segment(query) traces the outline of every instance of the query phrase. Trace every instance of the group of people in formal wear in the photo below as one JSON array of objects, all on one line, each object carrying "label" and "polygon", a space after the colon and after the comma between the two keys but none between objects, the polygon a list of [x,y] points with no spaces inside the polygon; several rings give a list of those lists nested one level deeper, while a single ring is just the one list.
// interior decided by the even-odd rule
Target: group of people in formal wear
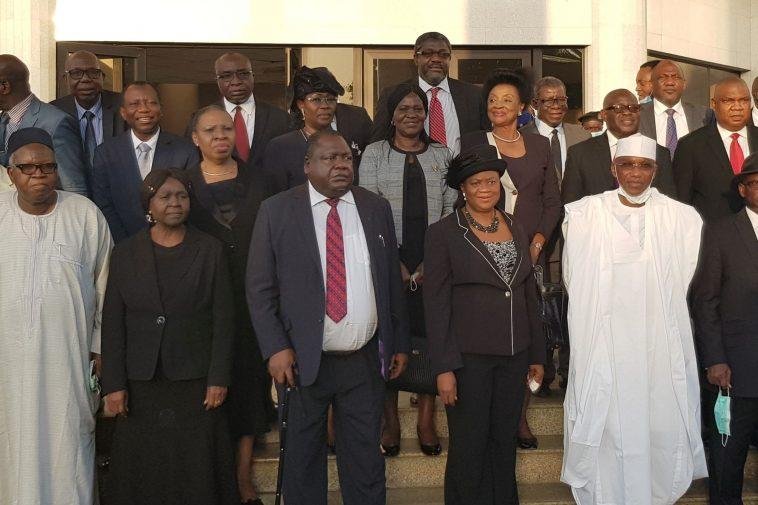
[{"label": "group of people in formal wear", "polygon": [[[387,387],[406,373],[410,354],[422,352],[447,415],[449,434],[444,493],[446,505],[517,504],[516,450],[538,447],[525,416],[530,397],[565,388],[563,480],[578,503],[675,503],[696,479],[708,476],[711,503],[740,503],[747,452],[758,423],[758,210],[758,116],[747,84],[735,75],[716,83],[709,109],[681,101],[687,82],[675,61],[658,60],[641,65],[635,90],[610,90],[600,110],[569,124],[566,86],[554,76],[532,80],[520,70],[496,69],[480,87],[448,77],[452,46],[441,32],[419,35],[411,55],[419,74],[381,92],[373,121],[362,107],[337,103],[345,89],[325,66],[294,71],[288,113],[255,98],[252,62],[241,53],[222,53],[213,65],[221,99],[195,112],[183,138],[161,130],[161,98],[154,84],[130,82],[119,95],[103,89],[103,72],[96,55],[81,50],[67,57],[64,76],[71,94],[45,105],[30,91],[28,67],[13,55],[0,55],[0,226],[5,255],[0,264],[0,503],[96,504],[95,432],[111,454],[103,501],[110,504],[262,504],[252,473],[256,444],[283,413],[272,402],[272,379],[288,406],[281,495],[287,505],[327,505],[327,453],[335,452],[343,504],[386,504],[385,459],[401,452],[397,388]],[[545,341],[544,314],[535,268],[566,289],[570,340],[557,351]],[[436,394],[416,395],[418,446],[431,458],[443,452],[434,422]]]}]

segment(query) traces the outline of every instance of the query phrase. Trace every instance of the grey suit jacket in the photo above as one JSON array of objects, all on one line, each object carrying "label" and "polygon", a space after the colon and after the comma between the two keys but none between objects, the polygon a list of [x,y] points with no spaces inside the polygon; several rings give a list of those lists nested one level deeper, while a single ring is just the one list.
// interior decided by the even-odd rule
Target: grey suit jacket
[{"label": "grey suit jacket", "polygon": [[[38,127],[48,132],[53,139],[56,161],[58,165],[58,176],[61,189],[89,197],[87,166],[83,153],[77,121],[72,117],[54,106],[42,102],[34,95],[29,107],[23,116],[19,128]],[[0,165],[8,166],[8,157],[6,151],[0,151]]]},{"label": "grey suit jacket", "polygon": [[[591,138],[591,134],[582,128],[581,126],[563,122],[564,133],[566,137],[567,149],[578,143]],[[540,134],[535,122],[530,122],[519,129],[523,133],[527,133]]]},{"label": "grey suit jacket", "polygon": [[[708,112],[709,109],[700,105],[696,105],[686,102],[681,102],[683,107],[688,127],[689,133],[706,125],[709,117]],[[654,113],[654,101],[652,101],[641,105],[640,115],[639,132],[643,135],[657,141],[657,134]],[[679,138],[683,137],[680,133]]]}]

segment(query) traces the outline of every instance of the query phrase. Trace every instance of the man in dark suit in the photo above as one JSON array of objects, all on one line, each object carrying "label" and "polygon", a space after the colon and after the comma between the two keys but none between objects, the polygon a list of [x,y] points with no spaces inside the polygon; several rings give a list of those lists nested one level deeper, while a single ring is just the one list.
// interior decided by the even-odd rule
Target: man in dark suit
[{"label": "man in dark suit", "polygon": [[[415,42],[413,58],[418,70],[418,84],[427,95],[429,102],[429,113],[427,117],[425,128],[427,132],[434,140],[448,146],[455,155],[460,151],[460,136],[466,133],[479,130],[489,130],[489,124],[481,95],[481,90],[476,86],[448,77],[449,65],[452,51],[450,42],[446,36],[437,32],[427,32],[419,36]],[[372,141],[382,140],[386,138],[389,128],[391,118],[387,110],[386,102],[395,87],[382,89],[375,111]]]},{"label": "man in dark suit", "polygon": [[354,168],[359,166],[362,153],[367,145],[371,142],[371,135],[373,123],[365,108],[349,104],[339,103],[336,106],[335,116],[332,122],[332,129],[338,132],[347,139],[350,139],[349,144],[353,153],[354,161]]},{"label": "man in dark suit", "polygon": [[738,212],[744,204],[732,185],[733,176],[740,172],[744,158],[758,149],[758,127],[748,125],[750,114],[750,92],[745,82],[735,76],[726,78],[717,83],[711,103],[716,119],[716,124],[706,126],[682,138],[673,161],[673,171],[679,200],[692,205],[700,212],[706,222]]},{"label": "man in dark suit", "polygon": [[708,116],[706,107],[681,101],[682,94],[686,88],[686,81],[681,70],[677,64],[670,60],[663,60],[654,66],[651,74],[653,101],[641,105],[639,133],[656,140],[658,144],[667,147],[673,157],[677,148],[678,140],[687,134],[696,130],[707,124]]},{"label": "man in dark suit", "polygon": [[115,242],[119,242],[146,227],[148,223],[140,204],[139,191],[143,180],[153,168],[175,168],[184,169],[198,162],[198,151],[183,138],[160,130],[161,107],[157,89],[147,82],[138,81],[129,85],[124,91],[120,114],[130,129],[96,147],[93,170],[93,199],[106,217]]},{"label": "man in dark suit", "polygon": [[104,141],[124,132],[125,124],[119,113],[121,94],[102,89],[104,76],[100,63],[96,55],[88,51],[78,51],[73,53],[66,59],[64,75],[70,94],[55,100],[50,103],[75,118],[78,123],[83,149],[91,172],[95,148]]},{"label": "man in dark suit", "polygon": [[755,376],[758,363],[758,156],[754,154],[746,159],[741,173],[734,177],[739,195],[744,199],[746,207],[738,213],[706,225],[698,273],[693,283],[692,312],[701,366],[707,369],[707,381],[730,395],[731,409],[730,433],[728,437],[720,435],[717,429],[712,430],[709,446],[710,504],[741,503],[744,466],[751,436],[758,430],[758,381]]},{"label": "man in dark suit", "polygon": [[262,161],[266,146],[270,140],[288,131],[288,115],[283,110],[256,99],[254,95],[254,76],[250,59],[243,54],[232,52],[223,54],[215,61],[214,70],[219,90],[222,96],[217,103],[225,109],[233,119],[235,124],[235,154],[250,166],[259,166]]},{"label": "man in dark suit", "polygon": [[[606,132],[569,148],[562,188],[562,200],[565,205],[589,195],[599,194],[615,188],[616,184],[610,169],[618,140],[637,133],[640,119],[640,107],[635,96],[627,89],[616,89],[606,95],[603,102],[603,109],[600,114],[607,127]],[[657,145],[656,155],[657,173],[652,185],[671,198],[676,194],[669,151],[661,145]]]},{"label": "man in dark suit", "polygon": [[753,81],[751,89],[751,93],[753,98],[753,106],[751,116],[748,124],[751,126],[755,126],[758,125],[758,107],[755,105],[758,104],[758,76]]},{"label": "man in dark suit", "polygon": [[393,221],[388,201],[352,184],[351,150],[342,136],[328,128],[311,135],[304,164],[308,182],[266,200],[260,208],[254,230],[247,275],[247,296],[254,326],[264,358],[269,359],[269,371],[278,384],[296,387],[290,394],[283,496],[288,505],[327,505],[326,426],[328,405],[333,404],[337,439],[337,463],[343,500],[346,505],[384,505],[386,500],[384,461],[378,446],[385,389],[384,379],[397,377],[406,366],[409,336]]},{"label": "man in dark suit", "polygon": [[29,70],[23,62],[13,55],[3,54],[0,58],[0,165],[8,165],[8,157],[6,153],[7,142],[11,134],[22,128],[37,127],[46,130],[53,139],[58,167],[58,179],[61,189],[88,196],[89,192],[88,188],[87,165],[83,155],[78,126],[75,119],[53,106],[42,102],[31,92],[29,82]]}]

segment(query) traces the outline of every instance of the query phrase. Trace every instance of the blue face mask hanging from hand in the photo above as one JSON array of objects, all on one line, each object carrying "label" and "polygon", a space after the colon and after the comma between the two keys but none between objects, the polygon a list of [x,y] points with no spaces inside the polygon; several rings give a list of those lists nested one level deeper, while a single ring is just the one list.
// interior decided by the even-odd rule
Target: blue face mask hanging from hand
[{"label": "blue face mask hanging from hand", "polygon": [[727,388],[727,396],[723,395],[721,388],[719,388],[719,393],[715,403],[714,411],[716,426],[718,431],[722,436],[722,445],[725,446],[731,433],[730,429],[731,413],[731,401],[729,388]]}]

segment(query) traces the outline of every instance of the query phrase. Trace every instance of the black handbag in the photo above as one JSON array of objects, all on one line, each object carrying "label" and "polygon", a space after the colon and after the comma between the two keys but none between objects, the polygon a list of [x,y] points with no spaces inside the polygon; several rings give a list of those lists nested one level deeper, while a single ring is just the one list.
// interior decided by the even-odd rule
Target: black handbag
[{"label": "black handbag", "polygon": [[550,283],[544,281],[544,271],[542,266],[538,265],[534,267],[534,274],[536,279],[538,290],[538,299],[539,315],[542,322],[543,330],[546,342],[547,348],[552,350],[561,347],[568,346],[569,340],[567,321],[567,309],[568,303],[567,296],[563,287],[560,283]]},{"label": "black handbag", "polygon": [[425,338],[411,337],[411,351],[408,358],[407,367],[400,376],[395,379],[388,381],[387,388],[400,391],[406,391],[419,394],[426,394],[437,395],[436,377],[432,374],[431,367],[431,362],[426,349],[427,340]]}]

